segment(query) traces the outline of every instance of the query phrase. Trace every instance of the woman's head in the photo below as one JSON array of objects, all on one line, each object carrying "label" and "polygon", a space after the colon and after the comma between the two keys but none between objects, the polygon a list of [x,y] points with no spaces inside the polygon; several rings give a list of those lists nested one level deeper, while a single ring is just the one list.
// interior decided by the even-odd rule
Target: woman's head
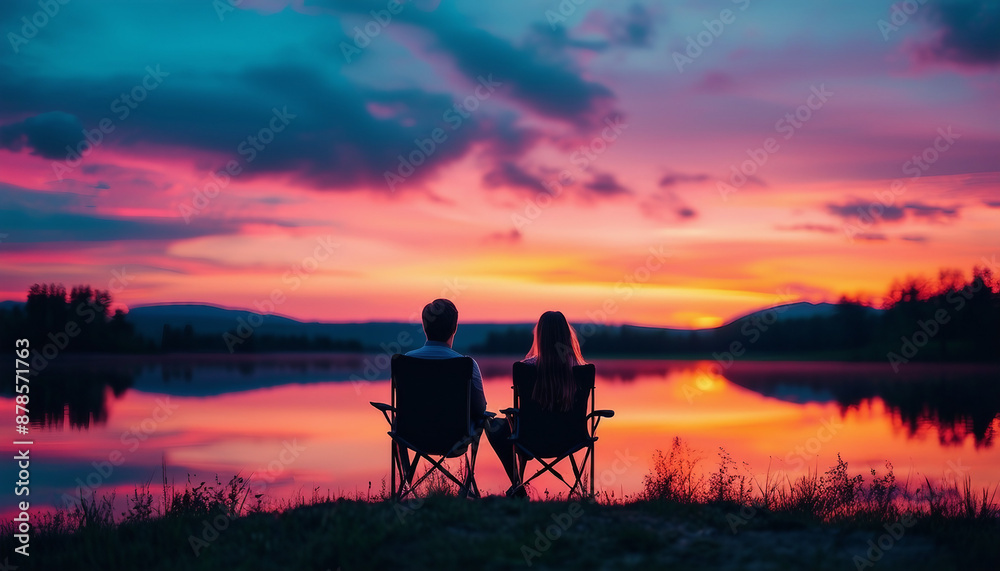
[{"label": "woman's head", "polygon": [[546,311],[539,319],[535,327],[533,345],[525,358],[535,358],[538,371],[538,375],[532,397],[546,409],[567,410],[572,407],[576,386],[572,371],[572,366],[585,364],[575,332],[562,313],[557,311]]}]

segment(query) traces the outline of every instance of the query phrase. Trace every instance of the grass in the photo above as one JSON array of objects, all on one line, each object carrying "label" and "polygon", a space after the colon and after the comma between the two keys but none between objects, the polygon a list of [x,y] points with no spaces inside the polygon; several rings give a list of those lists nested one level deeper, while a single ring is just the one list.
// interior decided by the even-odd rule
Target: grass
[{"label": "grass", "polygon": [[[958,483],[924,481],[915,489],[897,484],[890,464],[882,474],[852,475],[843,459],[822,474],[816,469],[796,479],[769,471],[759,479],[720,448],[718,464],[708,475],[699,470],[703,457],[676,438],[666,452],[657,452],[641,493],[624,497],[603,494],[591,499],[571,501],[561,498],[532,502],[496,497],[475,501],[459,499],[446,480],[431,478],[424,498],[396,503],[386,497],[386,489],[345,498],[314,494],[277,502],[251,492],[251,478],[237,475],[227,481],[195,482],[189,478],[182,490],[163,484],[162,499],[145,484],[126,497],[125,510],[114,512],[114,496],[84,498],[74,509],[46,514],[34,530],[30,559],[15,555],[10,561],[21,569],[331,569],[523,568],[640,569],[867,569],[993,569],[997,560],[1000,514],[996,489],[974,490],[969,480]],[[9,521],[2,530],[4,553],[14,553]]]}]

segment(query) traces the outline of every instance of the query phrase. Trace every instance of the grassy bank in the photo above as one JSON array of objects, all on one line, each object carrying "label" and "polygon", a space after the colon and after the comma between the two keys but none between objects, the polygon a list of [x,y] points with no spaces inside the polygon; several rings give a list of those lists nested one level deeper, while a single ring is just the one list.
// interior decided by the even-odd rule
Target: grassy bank
[{"label": "grassy bank", "polygon": [[[995,569],[1000,551],[1000,511],[995,490],[974,490],[963,483],[925,482],[915,489],[897,484],[890,468],[869,478],[850,474],[843,460],[822,474],[812,472],[794,481],[767,473],[762,480],[740,470],[723,450],[712,473],[698,472],[698,458],[678,439],[666,452],[657,454],[643,493],[621,499],[605,495],[586,500],[525,501],[495,496],[476,501],[459,499],[438,480],[427,498],[395,503],[378,494],[355,498],[311,497],[268,506],[242,477],[212,484],[189,484],[182,490],[136,490],[124,511],[115,512],[113,498],[86,499],[74,510],[49,515],[35,530],[29,558],[9,558],[20,569],[297,569],[558,569],[897,569],[902,570]],[[3,530],[4,554],[14,553],[10,526]]]}]

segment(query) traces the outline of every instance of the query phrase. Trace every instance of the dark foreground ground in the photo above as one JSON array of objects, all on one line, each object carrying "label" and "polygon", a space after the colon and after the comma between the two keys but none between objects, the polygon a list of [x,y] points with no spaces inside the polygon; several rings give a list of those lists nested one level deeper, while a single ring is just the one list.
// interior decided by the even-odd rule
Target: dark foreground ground
[{"label": "dark foreground ground", "polygon": [[501,498],[468,501],[449,496],[403,503],[339,500],[296,507],[281,512],[255,513],[233,518],[218,513],[173,515],[107,525],[80,526],[71,532],[44,531],[32,539],[29,559],[15,554],[9,528],[4,531],[2,556],[19,569],[72,570],[200,570],[505,569],[766,569],[995,570],[1000,562],[1000,521],[994,518],[901,517],[895,521],[859,521],[823,523],[806,514],[776,513],[719,504],[689,504],[666,501],[639,501],[623,505],[559,501],[531,502]]}]

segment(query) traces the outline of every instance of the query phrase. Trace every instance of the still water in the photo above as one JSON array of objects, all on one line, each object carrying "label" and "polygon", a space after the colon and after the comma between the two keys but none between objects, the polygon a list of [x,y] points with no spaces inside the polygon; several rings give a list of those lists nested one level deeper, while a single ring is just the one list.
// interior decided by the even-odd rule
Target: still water
[{"label": "still water", "polygon": [[[389,450],[386,422],[368,401],[389,402],[389,382],[384,360],[372,355],[312,355],[67,357],[32,381],[30,410],[31,465],[30,498],[33,510],[64,505],[63,494],[74,494],[81,487],[122,498],[137,485],[149,482],[155,495],[160,491],[164,464],[168,481],[182,488],[190,475],[194,483],[252,475],[253,491],[280,500],[314,496],[377,493],[388,480]],[[978,488],[1000,483],[1000,451],[995,441],[1000,424],[1000,367],[911,363],[896,373],[882,364],[770,362],[737,363],[725,369],[710,361],[597,360],[597,407],[615,409],[616,417],[601,422],[597,452],[597,489],[620,496],[640,492],[655,450],[668,450],[674,437],[679,437],[704,456],[701,465],[706,475],[716,465],[720,446],[742,467],[763,481],[765,472],[793,479],[812,470],[826,471],[841,455],[853,472],[867,474],[891,461],[898,482],[916,487],[926,478],[963,481],[967,475]],[[511,358],[479,358],[490,411],[510,406]],[[476,470],[481,491],[500,494],[508,487],[499,462],[484,438]],[[532,494],[561,491],[558,480],[539,478]],[[16,463],[9,459],[0,465],[6,483],[17,480]],[[18,497],[3,493],[0,511],[10,514]],[[2,395],[6,411],[15,409],[10,388]],[[4,420],[14,435],[13,413]]]}]

